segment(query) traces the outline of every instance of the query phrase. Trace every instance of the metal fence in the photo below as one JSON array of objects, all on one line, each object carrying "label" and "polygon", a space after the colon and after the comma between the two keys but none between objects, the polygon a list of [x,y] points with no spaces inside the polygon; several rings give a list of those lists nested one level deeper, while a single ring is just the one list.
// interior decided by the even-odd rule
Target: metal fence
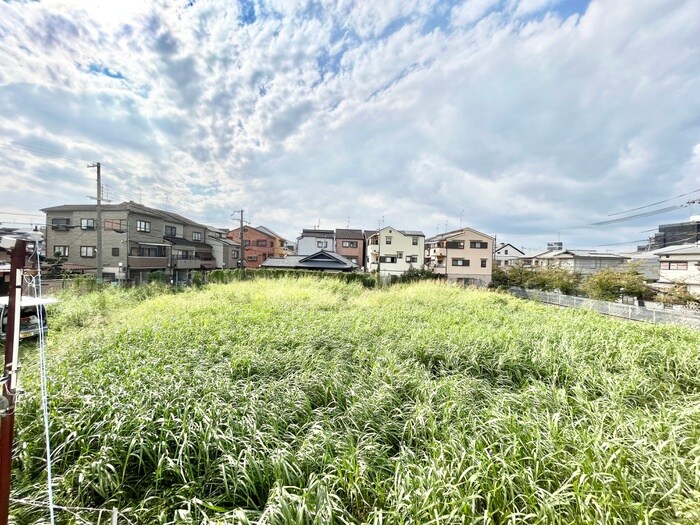
[{"label": "metal fence", "polygon": [[675,324],[700,329],[700,313],[687,309],[678,310],[674,309],[649,308],[642,306],[631,305],[597,300],[574,296],[570,296],[558,293],[524,289],[513,287],[508,290],[511,294],[521,298],[533,300],[564,307],[583,308],[591,310],[607,315],[638,321],[644,321],[659,324]]}]

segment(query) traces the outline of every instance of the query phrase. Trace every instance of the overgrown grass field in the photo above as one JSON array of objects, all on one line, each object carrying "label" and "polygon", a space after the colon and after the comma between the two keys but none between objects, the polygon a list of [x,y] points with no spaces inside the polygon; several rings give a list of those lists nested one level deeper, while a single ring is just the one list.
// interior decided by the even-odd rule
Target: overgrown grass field
[{"label": "overgrown grass field", "polygon": [[[307,278],[241,282],[172,294],[151,287],[67,296],[50,312],[49,363],[51,429],[56,503],[63,506],[116,508],[132,523],[402,524],[611,523],[700,523],[700,333],[685,328],[640,324],[526,302],[503,294],[422,283],[369,291],[359,285]],[[13,498],[46,501],[43,425],[39,396],[38,365],[30,354],[24,356],[22,378],[26,392],[18,409]],[[42,523],[48,511],[17,503],[11,508],[16,524]],[[82,523],[73,514],[58,511],[59,523]],[[95,524],[97,515],[85,512],[82,519]]]}]

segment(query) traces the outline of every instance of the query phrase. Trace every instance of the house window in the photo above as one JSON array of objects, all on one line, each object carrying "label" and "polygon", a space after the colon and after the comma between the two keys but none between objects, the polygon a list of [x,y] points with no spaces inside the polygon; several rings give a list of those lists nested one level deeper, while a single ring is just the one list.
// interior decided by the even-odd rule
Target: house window
[{"label": "house window", "polygon": [[136,250],[136,255],[144,257],[165,257],[165,247],[147,247],[139,246]]},{"label": "house window", "polygon": [[51,223],[52,225],[52,230],[63,231],[67,231],[69,228],[70,223],[70,219],[58,218],[54,218]]},{"label": "house window", "polygon": [[418,261],[418,257],[417,255],[413,255],[413,256],[408,255],[405,257],[405,261],[408,263],[417,263]]},{"label": "house window", "polygon": [[231,253],[232,258],[238,259],[239,255],[239,251],[235,249],[233,249],[232,248]]},{"label": "house window", "polygon": [[688,270],[688,262],[660,262],[660,270]]},{"label": "house window", "polygon": [[257,255],[252,255],[247,257],[247,260],[252,262],[257,261],[258,258]]},{"label": "house window", "polygon": [[69,253],[69,246],[65,245],[57,245],[55,246],[54,247],[54,255],[58,255],[66,257],[68,257]]},{"label": "house window", "polygon": [[202,233],[200,232],[192,232],[192,240],[195,241],[202,241]]},{"label": "house window", "polygon": [[127,224],[125,219],[108,219],[103,221],[104,230],[109,231],[125,231],[127,228]]},{"label": "house window", "polygon": [[380,258],[380,262],[385,263],[396,263],[397,259],[396,256],[383,256],[381,257]]},{"label": "house window", "polygon": [[81,246],[80,249],[80,256],[84,258],[94,258],[96,255],[96,247],[94,246]]},{"label": "house window", "polygon": [[177,231],[175,226],[165,226],[164,234],[167,236],[175,237],[177,235]]},{"label": "house window", "polygon": [[111,251],[112,256],[117,257],[119,256],[119,251],[120,251],[118,247],[116,248],[112,248]]},{"label": "house window", "polygon": [[448,241],[446,244],[447,249],[464,249],[464,242],[462,241]]},{"label": "house window", "polygon": [[358,244],[357,241],[342,241],[342,247],[347,248],[357,248]]},{"label": "house window", "polygon": [[470,248],[483,249],[487,249],[488,247],[488,243],[484,241],[470,241]]},{"label": "house window", "polygon": [[137,226],[137,231],[140,232],[145,232],[147,233],[151,231],[151,221],[137,220],[136,224]]},{"label": "house window", "polygon": [[81,218],[80,221],[80,228],[83,230],[90,230],[95,229],[95,219],[91,218]]},{"label": "house window", "polygon": [[470,266],[470,262],[468,259],[458,258],[452,258],[452,266],[459,266],[466,267]]},{"label": "house window", "polygon": [[385,239],[385,244],[387,245],[391,245],[392,243],[392,238],[391,236],[387,236]]},{"label": "house window", "polygon": [[418,239],[417,237],[413,237],[412,240],[412,244],[413,246],[417,246],[418,244]]},{"label": "house window", "polygon": [[317,240],[317,247],[320,248],[327,248],[328,244],[328,241],[324,240]]},{"label": "house window", "polygon": [[508,250],[506,250],[508,249],[504,250],[505,255],[508,255]]},{"label": "house window", "polygon": [[403,252],[399,251],[397,253],[397,259],[403,259]]},{"label": "house window", "polygon": [[482,269],[487,267],[487,259],[481,259],[480,264]]},{"label": "house window", "polygon": [[267,240],[263,239],[259,239],[257,240],[256,241],[256,246],[263,247],[267,247],[268,243],[267,244]]}]

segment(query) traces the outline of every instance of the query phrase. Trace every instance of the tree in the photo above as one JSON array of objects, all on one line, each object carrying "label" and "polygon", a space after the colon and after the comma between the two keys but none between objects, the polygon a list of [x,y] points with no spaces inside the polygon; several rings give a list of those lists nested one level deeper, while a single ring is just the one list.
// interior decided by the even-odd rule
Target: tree
[{"label": "tree", "polygon": [[590,298],[604,300],[615,300],[622,294],[635,297],[640,298],[649,292],[649,288],[646,283],[643,275],[638,272],[638,266],[633,264],[628,264],[619,269],[613,268],[606,268],[599,271],[592,275],[584,284],[582,288],[583,292]]},{"label": "tree", "polygon": [[60,253],[61,252],[56,252],[53,257],[46,257],[44,261],[48,268],[45,277],[49,279],[55,279],[63,277],[63,265],[67,260],[68,258]]}]

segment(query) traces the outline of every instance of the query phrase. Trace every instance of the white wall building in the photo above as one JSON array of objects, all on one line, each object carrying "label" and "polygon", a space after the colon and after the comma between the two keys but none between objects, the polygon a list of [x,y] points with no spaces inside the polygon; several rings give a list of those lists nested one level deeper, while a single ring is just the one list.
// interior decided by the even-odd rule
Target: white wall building
[{"label": "white wall building", "polygon": [[409,268],[423,269],[424,264],[424,251],[425,237],[423,233],[419,231],[399,230],[389,226],[378,231],[366,232],[366,257],[365,266],[367,271],[379,271],[380,276],[385,277],[404,274]]},{"label": "white wall building", "polygon": [[311,255],[316,253],[321,250],[334,251],[335,247],[335,234],[334,230],[307,229],[303,229],[301,236],[297,238],[297,244],[296,249],[297,255]]}]

